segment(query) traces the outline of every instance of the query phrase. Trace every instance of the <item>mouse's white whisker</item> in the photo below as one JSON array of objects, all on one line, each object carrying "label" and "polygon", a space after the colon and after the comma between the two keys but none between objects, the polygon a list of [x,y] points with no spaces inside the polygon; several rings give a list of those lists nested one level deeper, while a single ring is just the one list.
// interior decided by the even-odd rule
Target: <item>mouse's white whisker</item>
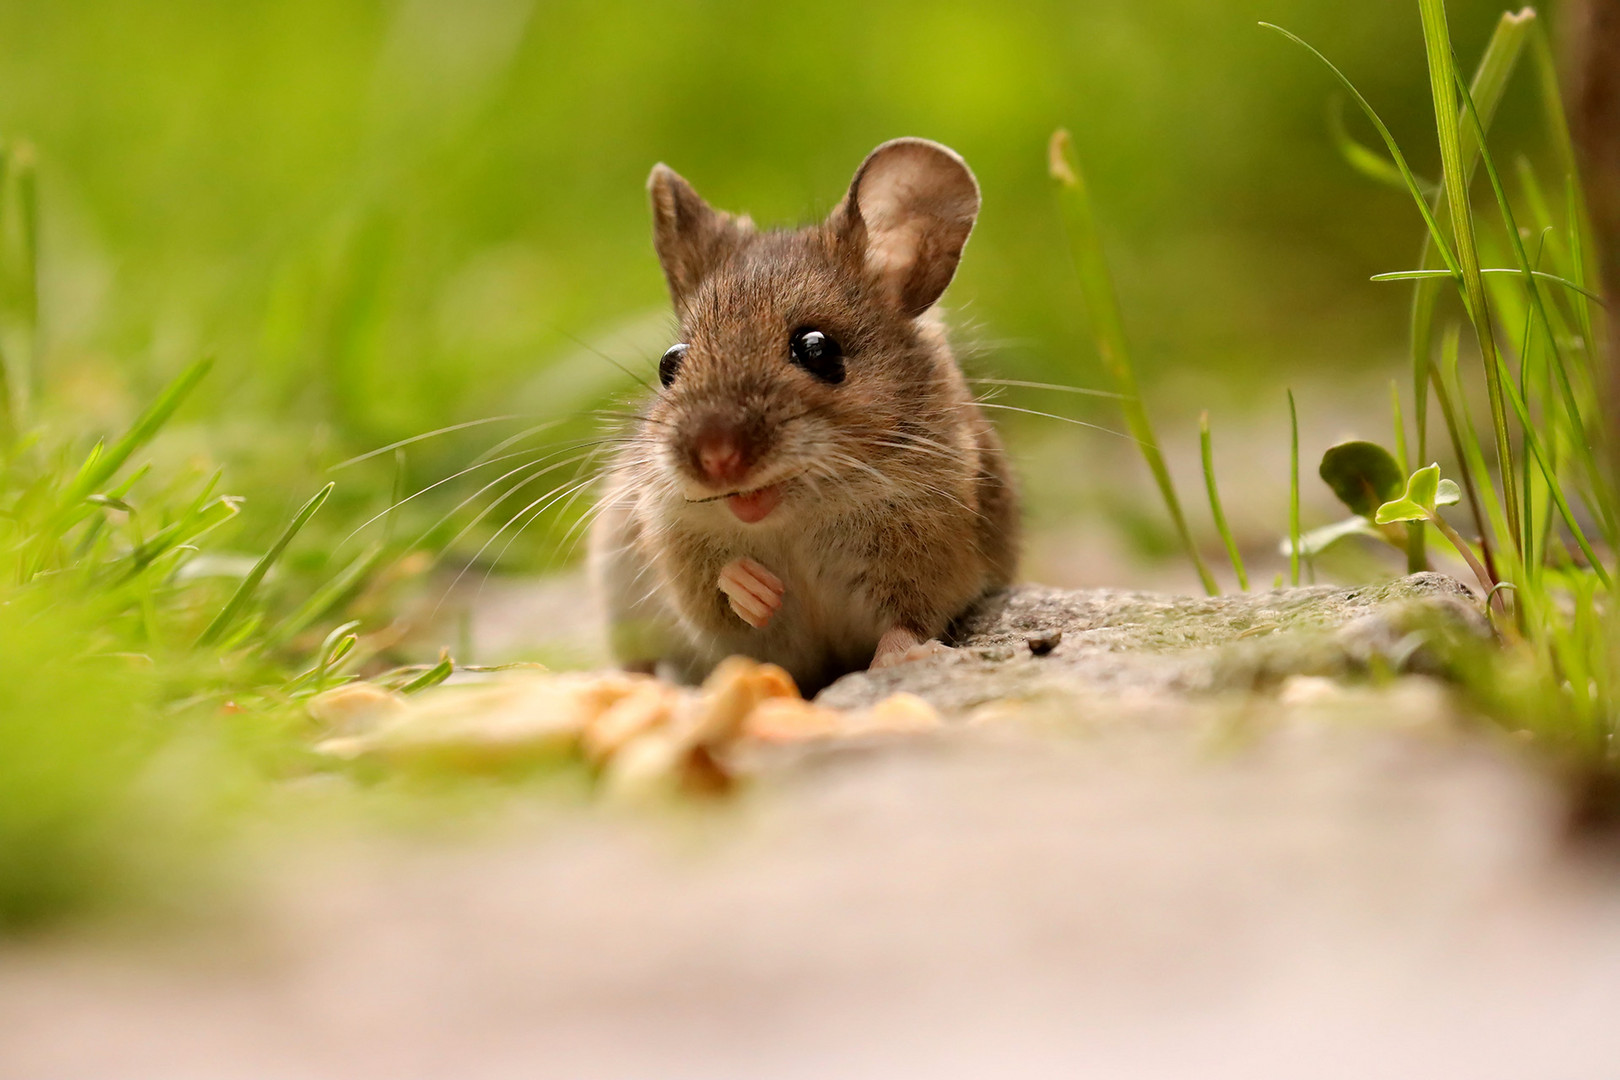
[{"label": "mouse's white whisker", "polygon": [[1129,434],[1099,425],[1056,414],[1009,405],[985,401],[980,401],[980,407],[999,409],[1055,420],[1091,429],[1141,445],[1145,445]]},{"label": "mouse's white whisker", "polygon": [[477,465],[502,453],[510,447],[517,445],[537,434],[559,426],[563,421],[559,419],[553,419],[526,428],[498,442],[473,459],[472,464]]},{"label": "mouse's white whisker", "polygon": [[403,439],[350,458],[330,467],[329,472],[340,470],[359,463],[438,436],[485,425],[525,418],[520,414],[509,414],[473,420],[447,426]]},{"label": "mouse's white whisker", "polygon": [[[583,487],[594,481],[593,477],[575,484],[566,482],[530,503],[509,518],[478,550],[462,567],[450,584],[434,609],[435,614],[445,601],[457,588],[469,569],[480,561],[487,550],[518,520],[538,508],[537,516],[553,501],[577,487]],[[493,503],[474,522],[480,521],[493,507]],[[502,549],[502,556],[512,542],[508,541],[507,547]],[[459,536],[467,533],[465,528]],[[485,583],[489,577],[486,571]]]},{"label": "mouse's white whisker", "polygon": [[[459,478],[486,466],[519,457],[525,457],[536,452],[531,450],[515,452],[472,465],[451,474],[393,503],[355,528],[340,541],[340,545],[347,543],[366,528],[419,497]],[[534,459],[519,468],[533,463]]]},{"label": "mouse's white whisker", "polygon": [[949,462],[955,462],[961,460],[961,454],[941,445],[929,445],[924,442],[902,442],[882,440],[868,443],[876,447],[900,450]]},{"label": "mouse's white whisker", "polygon": [[[597,478],[593,475],[562,491],[555,492],[553,497],[537,508],[533,503],[511,519],[491,538],[491,542],[515,522],[519,524],[499,552],[489,562],[479,586],[474,595],[473,604],[477,605],[492,575],[512,546],[533,522],[539,519],[549,507],[567,495],[568,500],[565,509],[579,493],[593,484]],[[526,514],[528,519],[519,522]]]},{"label": "mouse's white whisker", "polygon": [[1112,391],[1054,383],[1023,380],[980,377],[965,380],[970,384],[983,385],[999,388],[1020,388],[1033,389],[1123,400],[1127,399],[1127,395]]},{"label": "mouse's white whisker", "polygon": [[[490,502],[474,518],[443,546],[444,551],[451,549],[508,498],[541,476],[584,460],[589,453],[581,453],[572,457],[535,470],[523,476],[514,484]],[[431,533],[444,525],[452,517],[486,491],[513,475],[525,470],[515,469],[487,485],[460,503],[431,527],[416,543],[420,544]]]}]

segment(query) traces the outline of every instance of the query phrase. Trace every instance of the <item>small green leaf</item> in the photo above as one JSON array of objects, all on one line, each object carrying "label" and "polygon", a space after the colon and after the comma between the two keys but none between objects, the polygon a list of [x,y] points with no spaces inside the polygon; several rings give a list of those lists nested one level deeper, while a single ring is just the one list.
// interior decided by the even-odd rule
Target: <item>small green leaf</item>
[{"label": "small green leaf", "polygon": [[1426,510],[1431,510],[1436,506],[1439,480],[1439,467],[1437,463],[1432,464],[1414,472],[1408,480],[1403,498],[1416,504]]},{"label": "small green leaf", "polygon": [[1427,520],[1429,513],[1424,507],[1408,499],[1397,499],[1378,507],[1375,517],[1376,524],[1390,524],[1398,522]]},{"label": "small green leaf", "polygon": [[1374,520],[1379,524],[1428,519],[1433,516],[1438,505],[1458,502],[1460,493],[1456,483],[1440,480],[1438,463],[1432,464],[1413,473],[1407,482],[1406,487],[1400,498],[1391,500],[1378,507]]},{"label": "small green leaf", "polygon": [[1335,445],[1325,453],[1319,468],[1319,475],[1351,511],[1369,518],[1379,506],[1397,497],[1402,489],[1402,473],[1395,460],[1386,450],[1374,443],[1363,441],[1352,441]]}]

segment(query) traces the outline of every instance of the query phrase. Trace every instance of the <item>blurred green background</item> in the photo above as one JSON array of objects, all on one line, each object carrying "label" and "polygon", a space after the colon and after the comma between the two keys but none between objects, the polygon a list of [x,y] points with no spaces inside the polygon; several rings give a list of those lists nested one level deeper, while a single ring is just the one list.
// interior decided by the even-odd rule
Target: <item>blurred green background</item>
[{"label": "blurred green background", "polygon": [[[947,301],[973,373],[1106,387],[1077,310],[1077,294],[1045,170],[1045,141],[1055,126],[1071,127],[1089,170],[1148,390],[1167,430],[1184,431],[1200,406],[1216,410],[1216,434],[1282,430],[1284,381],[1302,383],[1307,461],[1336,434],[1312,419],[1371,388],[1371,409],[1387,407],[1380,379],[1404,374],[1405,289],[1367,283],[1368,274],[1412,265],[1421,227],[1405,193],[1372,185],[1345,166],[1326,134],[1331,78],[1305,54],[1255,23],[1279,22],[1324,49],[1379,107],[1421,173],[1437,173],[1417,10],[1411,0],[1140,0],[1086,3],[896,2],[750,3],[488,0],[9,1],[0,6],[0,136],[36,145],[42,187],[42,412],[86,431],[114,426],[197,355],[217,356],[217,370],[184,414],[181,450],[228,463],[231,488],[249,495],[248,529],[274,530],[338,460],[431,429],[494,414],[580,415],[635,386],[612,361],[644,372],[667,343],[670,320],[649,237],[643,182],[654,161],[668,161],[713,202],[775,224],[824,214],[872,145],[902,133],[951,144],[977,171],[985,196],[981,222]],[[1046,463],[1111,456],[1140,470],[1107,436],[1003,413],[1031,481],[1036,516],[1062,517]],[[494,426],[412,447],[406,481],[413,489],[447,475],[515,426]],[[334,521],[354,522],[386,505],[391,484],[387,458],[341,477]],[[1452,29],[1467,69],[1502,9],[1499,0],[1451,0]],[[1020,396],[1003,399],[1120,427],[1103,402]],[[410,510],[429,523],[471,489],[447,484]],[[1510,95],[1497,129],[1516,142],[1527,128],[1524,95]],[[1228,462],[1241,520],[1248,453],[1234,440]],[[1124,517],[1157,513],[1147,493]],[[1285,499],[1285,474],[1264,483]]]}]

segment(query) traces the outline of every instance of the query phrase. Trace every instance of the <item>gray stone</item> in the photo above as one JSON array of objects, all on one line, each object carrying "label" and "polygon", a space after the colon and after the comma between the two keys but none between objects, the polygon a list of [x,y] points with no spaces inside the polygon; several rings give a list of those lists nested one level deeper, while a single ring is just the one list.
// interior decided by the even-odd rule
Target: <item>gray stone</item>
[{"label": "gray stone", "polygon": [[[915,693],[948,713],[961,714],[991,702],[1053,697],[1160,694],[1179,698],[1263,689],[1297,675],[1342,677],[1381,669],[1391,672],[1430,671],[1435,663],[1426,643],[1439,625],[1486,639],[1491,631],[1468,588],[1444,574],[1422,573],[1368,587],[1309,587],[1201,598],[1115,590],[1067,590],[1024,584],[992,596],[962,620],[950,653],[881,670],[847,675],[818,695],[818,703],[840,707],[864,706],[895,692]],[[1046,656],[1032,656],[1027,643],[1032,636],[1059,633],[1062,640]]]}]

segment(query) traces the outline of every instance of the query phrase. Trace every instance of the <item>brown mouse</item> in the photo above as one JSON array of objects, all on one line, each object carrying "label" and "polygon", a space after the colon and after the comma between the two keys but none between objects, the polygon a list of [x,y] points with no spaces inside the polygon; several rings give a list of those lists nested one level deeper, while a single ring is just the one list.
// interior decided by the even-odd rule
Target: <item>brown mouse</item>
[{"label": "brown mouse", "polygon": [[739,653],[783,666],[809,695],[846,672],[898,662],[935,650],[949,623],[986,592],[1009,583],[1016,567],[1017,501],[1003,448],[956,365],[934,305],[952,278],[979,209],[979,189],[964,160],[941,144],[911,137],[882,144],[861,164],[844,199],[824,222],[793,230],[757,230],[748,218],[714,211],[676,172],[657,164],[649,179],[656,247],[679,319],[679,338],[658,364],[661,387],[642,410],[608,474],[591,539],[593,574],[608,611],[613,651],[624,665],[696,681],[724,656]]}]

